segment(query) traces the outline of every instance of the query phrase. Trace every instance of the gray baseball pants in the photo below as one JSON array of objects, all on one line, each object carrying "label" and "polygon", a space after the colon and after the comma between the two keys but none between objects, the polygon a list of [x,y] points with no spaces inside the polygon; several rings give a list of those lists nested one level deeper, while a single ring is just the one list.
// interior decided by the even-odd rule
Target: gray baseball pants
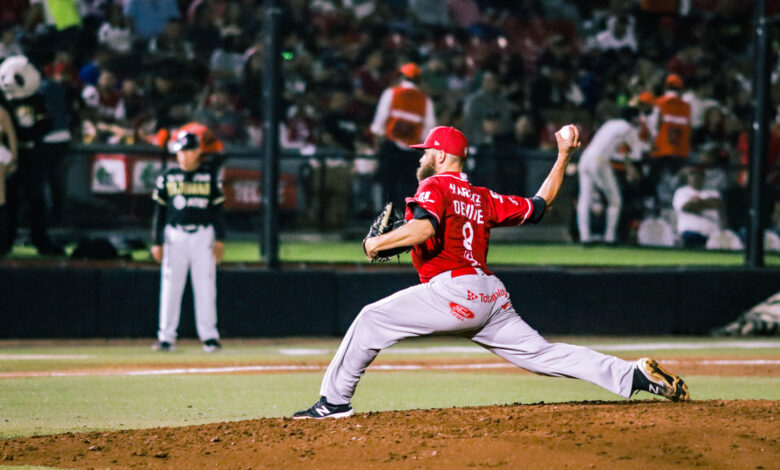
[{"label": "gray baseball pants", "polygon": [[588,381],[626,398],[631,395],[634,363],[596,352],[585,347],[559,343],[550,343],[520,318],[512,306],[504,284],[496,277],[476,269],[476,273],[453,277],[450,271],[439,274],[427,283],[410,287],[364,307],[351,325],[324,376],[320,392],[332,404],[350,403],[359,379],[380,351],[406,338],[438,334],[448,334],[466,337],[517,366],[540,375],[576,378]]}]

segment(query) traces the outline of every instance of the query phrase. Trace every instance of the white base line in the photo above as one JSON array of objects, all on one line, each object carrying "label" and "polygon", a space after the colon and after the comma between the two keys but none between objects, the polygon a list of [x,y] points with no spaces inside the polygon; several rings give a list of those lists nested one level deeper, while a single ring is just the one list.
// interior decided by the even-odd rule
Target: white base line
[{"label": "white base line", "polygon": [[[73,377],[96,376],[145,376],[234,373],[259,372],[291,372],[322,371],[326,370],[326,366],[318,365],[255,365],[251,366],[236,366],[197,368],[154,369],[127,371],[62,371],[16,372],[0,373],[0,378],[45,377]],[[508,362],[506,363],[447,364],[429,365],[424,364],[410,365],[378,365],[370,366],[369,370],[390,371],[448,370],[480,370],[517,368]],[[663,360],[663,364],[670,364],[693,363],[699,365],[729,365],[740,366],[761,365],[780,366],[780,360],[757,359],[755,360],[705,360],[695,361]]]}]

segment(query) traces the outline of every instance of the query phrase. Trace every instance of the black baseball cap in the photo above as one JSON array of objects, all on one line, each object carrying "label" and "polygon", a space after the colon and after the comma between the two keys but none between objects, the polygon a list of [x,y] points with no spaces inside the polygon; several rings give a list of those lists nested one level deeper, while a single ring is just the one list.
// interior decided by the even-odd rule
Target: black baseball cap
[{"label": "black baseball cap", "polygon": [[185,131],[181,131],[177,134],[175,142],[171,146],[172,150],[176,152],[183,150],[187,150],[196,149],[200,147],[199,139],[197,135],[193,133]]}]

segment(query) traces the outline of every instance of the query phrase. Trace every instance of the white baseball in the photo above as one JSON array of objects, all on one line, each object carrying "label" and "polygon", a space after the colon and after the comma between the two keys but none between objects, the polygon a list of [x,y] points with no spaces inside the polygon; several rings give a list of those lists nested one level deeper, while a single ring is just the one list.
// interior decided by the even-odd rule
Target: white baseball
[{"label": "white baseball", "polygon": [[567,140],[571,137],[572,132],[571,131],[570,126],[563,126],[559,132],[562,139]]}]

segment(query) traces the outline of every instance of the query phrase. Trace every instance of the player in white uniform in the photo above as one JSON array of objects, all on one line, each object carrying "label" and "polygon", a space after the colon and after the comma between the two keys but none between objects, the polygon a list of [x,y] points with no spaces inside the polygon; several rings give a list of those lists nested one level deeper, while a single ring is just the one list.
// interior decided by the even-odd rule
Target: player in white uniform
[{"label": "player in white uniform", "polygon": [[487,188],[472,186],[463,170],[468,144],[462,133],[455,128],[442,126],[433,129],[424,143],[412,147],[425,149],[417,174],[420,184],[414,197],[406,198],[406,224],[383,235],[366,239],[364,246],[369,259],[373,259],[379,251],[413,245],[412,260],[422,282],[364,307],[351,325],[324,376],[320,391],[321,399],[311,407],[293,414],[296,419],[340,418],[354,414],[350,402],[360,378],[379,352],[405,338],[445,333],[465,337],[522,368],[543,375],[584,379],[626,398],[637,390],[644,390],[675,400],[689,400],[687,388],[680,378],[663,370],[654,360],[644,358],[634,363],[580,346],[548,342],[519,316],[502,281],[487,269],[486,261],[491,228],[539,222],[557,197],[571,153],[579,146],[578,132],[574,126],[567,127],[568,138],[556,133],[559,150],[558,158],[546,180],[533,198],[497,194]]},{"label": "player in white uniform", "polygon": [[158,341],[154,346],[155,351],[174,351],[180,315],[181,301],[188,273],[191,277],[195,305],[196,325],[198,335],[202,342],[204,351],[212,352],[221,348],[217,327],[216,292],[216,265],[220,262],[224,252],[223,240],[225,232],[221,209],[224,198],[214,169],[200,163],[202,150],[198,135],[181,130],[172,146],[177,153],[178,167],[171,168],[158,177],[153,195],[156,204],[152,231],[154,240],[152,255],[162,266]]},{"label": "player in white uniform", "polygon": [[[590,209],[596,191],[600,191],[605,197],[607,202],[604,241],[611,244],[616,242],[616,233],[622,205],[622,200],[619,186],[610,162],[621,146],[627,145],[630,149],[624,160],[629,177],[638,174],[632,163],[640,160],[644,144],[639,137],[638,127],[626,118],[607,120],[598,130],[581,155],[578,166],[579,180],[579,195],[577,207],[577,221],[581,244],[588,244],[592,242],[590,226],[591,222]],[[632,120],[636,119],[637,114],[635,109],[629,107],[624,117]]]}]

